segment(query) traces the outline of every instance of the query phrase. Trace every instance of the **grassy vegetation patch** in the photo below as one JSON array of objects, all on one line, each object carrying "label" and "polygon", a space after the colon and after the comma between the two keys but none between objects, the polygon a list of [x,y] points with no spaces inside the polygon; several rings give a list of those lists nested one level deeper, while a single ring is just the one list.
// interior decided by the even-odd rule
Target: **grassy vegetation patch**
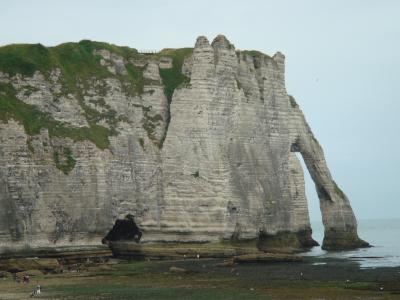
[{"label": "grassy vegetation patch", "polygon": [[12,76],[18,73],[24,75],[28,76],[32,76],[36,70],[42,71],[46,71],[50,69],[54,63],[52,56],[49,49],[40,44],[13,44],[1,47],[0,48],[0,70],[9,74]]},{"label": "grassy vegetation patch", "polygon": [[253,58],[255,57],[271,59],[272,58],[268,55],[260,51],[254,50],[244,50],[240,51],[237,51],[237,53],[242,53],[243,55],[247,55],[253,57]]},{"label": "grassy vegetation patch", "polygon": [[[36,70],[48,77],[51,71],[58,67],[61,71],[62,94],[67,95],[72,93],[78,100],[84,112],[90,127],[76,128],[55,120],[48,114],[42,112],[34,106],[24,103],[16,98],[16,92],[11,84],[0,84],[0,119],[4,121],[13,118],[22,123],[28,136],[38,134],[42,128],[48,128],[50,136],[65,137],[71,138],[75,141],[90,140],[100,149],[106,149],[109,145],[108,137],[116,133],[114,128],[119,120],[116,111],[109,109],[105,112],[101,113],[85,104],[83,100],[83,94],[89,83],[93,78],[100,79],[113,76],[106,68],[100,65],[101,57],[93,54],[94,49],[106,49],[122,56],[127,59],[137,55],[137,50],[126,47],[119,47],[105,43],[95,42],[85,40],[78,43],[66,43],[53,47],[47,48],[40,44],[32,45],[23,44],[0,47],[0,70],[8,73],[12,76],[18,73],[27,76],[32,76]],[[140,93],[143,89],[142,70],[135,69],[135,74],[130,73],[129,78],[119,78],[125,86],[133,84],[133,88]],[[24,95],[28,96],[33,92],[37,91],[36,87],[24,87]],[[106,120],[111,128],[111,130],[96,124],[101,120]],[[103,89],[102,94],[108,92]],[[98,104],[103,104],[100,99]]]},{"label": "grassy vegetation patch", "polygon": [[[360,271],[358,266],[352,262],[348,261],[343,265],[344,261],[339,262],[333,259],[308,257],[305,263],[237,264],[222,265],[227,262],[221,259],[210,260],[206,259],[195,259],[160,261],[155,260],[147,261],[121,261],[117,263],[94,264],[87,262],[69,265],[66,261],[63,273],[40,275],[32,275],[31,285],[16,284],[12,278],[3,278],[0,282],[1,297],[9,299],[26,299],[34,286],[39,282],[42,287],[40,298],[45,299],[159,299],[343,299],[397,299],[396,295],[399,291],[399,283],[397,279],[398,268],[372,269],[367,269]],[[170,268],[182,268],[188,271],[184,273],[173,273]],[[312,265],[316,262],[325,261],[327,265]],[[67,270],[71,267],[73,271],[79,268],[80,272],[71,272]],[[160,245],[160,249],[168,249],[167,245]],[[378,283],[377,278],[383,281]],[[384,290],[379,289],[384,286]]]},{"label": "grassy vegetation patch", "polygon": [[94,42],[86,40],[77,43],[66,43],[53,47],[47,48],[40,44],[14,44],[0,47],[0,70],[9,74],[12,76],[18,73],[27,76],[32,76],[36,70],[46,75],[55,68],[60,68],[63,76],[64,82],[71,91],[75,88],[77,83],[93,76],[99,78],[109,75],[108,70],[99,64],[101,57],[93,54],[93,49],[111,49],[111,51],[119,53],[127,57],[135,55],[138,51],[125,47],[119,47],[104,43]]},{"label": "grassy vegetation patch", "polygon": [[50,137],[68,137],[75,141],[89,140],[95,144],[98,148],[103,149],[107,148],[109,145],[109,141],[108,137],[112,134],[110,130],[100,125],[92,124],[88,127],[83,127],[79,128],[67,126],[65,123],[55,120],[50,114],[40,111],[36,106],[24,103],[24,102],[16,98],[16,92],[14,88],[11,84],[0,83],[0,120],[5,122],[12,118],[18,121],[24,126],[25,132],[29,135],[34,135],[39,134],[42,128],[47,128]]},{"label": "grassy vegetation patch", "polygon": [[149,138],[151,140],[160,148],[163,146],[161,145],[157,139],[156,134],[156,127],[160,125],[160,122],[164,120],[163,119],[161,115],[157,114],[153,116],[149,116],[147,111],[144,111],[144,116],[142,126],[145,130],[146,131]]},{"label": "grassy vegetation patch", "polygon": [[[136,66],[129,61],[139,58],[147,60],[149,55],[139,54],[136,49],[87,40],[83,40],[78,43],[66,43],[53,47],[45,47],[40,44],[17,44],[0,47],[0,70],[11,75],[21,74],[25,76],[32,76],[38,70],[48,79],[53,70],[57,69],[61,71],[60,82],[62,86],[61,93],[55,96],[55,102],[61,101],[63,95],[68,98],[73,95],[83,110],[89,126],[80,128],[72,127],[55,120],[50,114],[42,112],[36,107],[25,103],[17,99],[15,90],[11,84],[0,84],[0,119],[4,121],[13,118],[20,122],[28,135],[38,134],[42,128],[47,128],[50,136],[69,137],[75,141],[90,140],[100,149],[106,149],[109,145],[109,136],[117,134],[115,129],[121,118],[101,99],[93,100],[95,105],[99,105],[107,110],[100,112],[91,106],[87,105],[84,100],[85,92],[93,81],[113,77],[119,80],[124,93],[131,96],[143,95],[145,85],[157,85],[161,83],[143,78],[143,72],[146,66],[140,67]],[[172,68],[160,70],[165,94],[170,104],[175,88],[189,84],[189,78],[182,74],[182,66],[185,58],[192,54],[193,48],[164,50],[151,56],[158,58],[164,56],[172,58]],[[106,49],[107,50],[122,57],[126,62],[125,66],[127,74],[113,74],[104,66],[100,64],[102,57],[95,54],[94,50]],[[165,134],[158,142],[156,138],[156,128],[163,119],[160,115],[150,117],[144,109],[143,127],[151,140],[161,148],[164,140]],[[37,87],[23,87],[24,95],[28,96],[37,91]],[[108,91],[106,86],[99,86],[99,95],[105,97]],[[106,121],[110,129],[101,126],[97,123],[102,120]]]},{"label": "grassy vegetation patch", "polygon": [[230,289],[226,288],[224,290],[211,287],[210,288],[202,287],[204,288],[176,287],[148,287],[129,285],[107,284],[98,285],[92,284],[85,285],[78,285],[60,286],[56,288],[51,288],[52,294],[61,296],[65,299],[148,299],[161,299],[165,300],[186,299],[200,300],[215,299],[263,299],[260,295],[255,293],[251,294],[234,288]]},{"label": "grassy vegetation patch", "polygon": [[[113,76],[108,69],[100,64],[101,56],[93,54],[93,50],[106,49],[128,60],[139,55],[136,49],[125,47],[120,47],[105,43],[86,40],[83,40],[78,43],[66,43],[53,47],[47,48],[40,44],[17,44],[0,47],[0,70],[9,74],[12,76],[18,73],[27,76],[32,76],[35,71],[39,71],[47,77],[52,70],[58,68],[61,70],[64,93],[76,94],[77,90],[84,87],[89,79],[93,78],[100,79]],[[131,70],[135,67],[131,65],[129,74],[136,87],[140,88],[140,80],[137,78],[142,77],[142,70]]]},{"label": "grassy vegetation patch", "polygon": [[[93,51],[102,49],[107,50],[122,57],[127,62],[125,66],[127,73],[126,75],[119,74],[115,75],[121,83],[123,90],[126,94],[134,96],[143,94],[146,81],[143,76],[144,67],[140,67],[136,66],[129,62],[129,60],[134,59],[141,55],[135,49],[127,47],[123,47],[101,42],[97,42],[88,40],[83,40],[79,42],[80,48],[85,50],[85,52],[90,54],[94,58],[94,62],[96,66],[106,70],[105,68],[100,66],[99,62],[101,57],[97,55],[93,55]],[[99,74],[97,71],[91,74],[95,75],[97,80],[99,78]],[[94,71],[94,66],[90,66],[88,70]],[[106,76],[112,76],[107,70]],[[101,75],[105,75],[103,74],[100,72]]]},{"label": "grassy vegetation patch", "polygon": [[126,68],[129,78],[131,81],[134,87],[137,94],[143,94],[145,81],[143,77],[143,73],[144,67],[138,67],[132,64],[133,63],[127,63]]},{"label": "grassy vegetation patch", "polygon": [[190,79],[182,73],[182,66],[185,58],[191,55],[194,49],[190,48],[183,48],[181,49],[165,50],[160,52],[158,55],[162,56],[171,57],[173,60],[172,64],[172,68],[168,69],[161,69],[159,70],[164,86],[165,86],[164,91],[169,103],[171,103],[174,90],[179,86],[190,81]]},{"label": "grassy vegetation patch", "polygon": [[95,77],[99,79],[109,76],[109,71],[104,67],[100,65],[100,61],[101,57],[95,55],[85,47],[76,43],[65,43],[52,48],[50,48],[55,62],[53,68],[61,68],[64,93],[76,94],[81,87],[85,88],[86,83],[90,78]]},{"label": "grassy vegetation patch", "polygon": [[57,168],[61,170],[66,175],[70,173],[70,172],[74,167],[76,163],[76,161],[73,156],[72,150],[70,148],[66,147],[57,147],[59,148],[55,148],[53,154],[53,158]]},{"label": "grassy vegetation patch", "polygon": [[136,49],[125,46],[119,46],[112,44],[107,43],[88,40],[81,40],[79,43],[86,51],[91,52],[94,50],[97,50],[104,49],[123,57],[124,58],[128,60],[132,58],[133,58],[137,57],[138,53]]}]

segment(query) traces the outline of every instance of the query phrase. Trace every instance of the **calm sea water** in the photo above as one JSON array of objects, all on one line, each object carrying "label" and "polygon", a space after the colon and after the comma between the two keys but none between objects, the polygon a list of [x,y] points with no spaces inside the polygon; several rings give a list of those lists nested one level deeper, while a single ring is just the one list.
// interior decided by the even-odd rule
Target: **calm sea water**
[{"label": "calm sea water", "polygon": [[[400,219],[383,219],[381,220],[360,220],[358,223],[358,232],[360,237],[370,243],[374,247],[348,251],[328,252],[323,250],[319,247],[315,247],[305,255],[322,257],[337,258],[347,258],[359,262],[361,268],[389,267],[400,266]],[[313,234],[313,238],[322,244],[323,236],[323,227],[321,222],[312,222]]]}]

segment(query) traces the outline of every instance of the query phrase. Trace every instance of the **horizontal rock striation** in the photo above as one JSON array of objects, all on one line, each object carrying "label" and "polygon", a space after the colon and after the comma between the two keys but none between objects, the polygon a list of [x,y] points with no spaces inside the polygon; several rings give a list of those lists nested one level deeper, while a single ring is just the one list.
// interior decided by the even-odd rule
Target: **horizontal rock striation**
[{"label": "horizontal rock striation", "polygon": [[284,78],[284,56],[278,52],[272,58],[257,51],[239,51],[223,36],[217,36],[211,44],[205,37],[198,37],[194,48],[167,49],[151,54],[140,54],[135,49],[88,41],[64,44],[49,49],[39,45],[11,45],[0,48],[0,252],[49,247],[99,245],[117,220],[130,216],[142,233],[140,243],[175,242],[205,242],[258,240],[260,249],[279,247],[309,248],[316,244],[312,237],[304,186],[303,171],[295,152],[300,153],[316,185],[325,227],[324,249],[345,249],[368,245],[357,237],[357,223],[347,198],[333,180],[326,164],[322,148],[314,136],[294,98],[286,93]]}]

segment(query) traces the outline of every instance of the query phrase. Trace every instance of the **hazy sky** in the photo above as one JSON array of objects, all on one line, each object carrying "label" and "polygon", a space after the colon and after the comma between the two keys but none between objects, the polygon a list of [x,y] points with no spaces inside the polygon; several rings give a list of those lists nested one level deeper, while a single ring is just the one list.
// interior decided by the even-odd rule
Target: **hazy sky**
[{"label": "hazy sky", "polygon": [[[400,98],[400,1],[378,0],[287,1],[181,0],[124,1],[42,0],[0,0],[0,44],[17,43],[41,43],[45,45],[54,45],[62,42],[89,39],[130,46],[139,49],[161,49],[165,47],[193,46],[197,35],[205,35],[211,40],[218,34],[223,33],[239,49],[258,49],[270,55],[281,50],[286,56],[286,81],[288,93],[295,96],[314,132],[324,149],[330,169],[336,181],[349,197],[357,217],[361,219],[369,218],[400,217]],[[319,206],[314,186],[307,174],[306,186],[312,220],[320,220]]]}]

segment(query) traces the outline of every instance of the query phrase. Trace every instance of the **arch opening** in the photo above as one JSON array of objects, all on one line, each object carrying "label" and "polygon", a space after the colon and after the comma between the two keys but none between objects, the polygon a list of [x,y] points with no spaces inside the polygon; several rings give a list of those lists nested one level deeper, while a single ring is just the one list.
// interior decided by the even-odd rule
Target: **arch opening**
[{"label": "arch opening", "polygon": [[295,152],[296,155],[301,165],[303,171],[304,181],[305,194],[308,208],[308,212],[312,231],[312,238],[317,241],[321,246],[323,241],[324,235],[324,228],[322,220],[322,215],[320,210],[320,206],[319,202],[320,202],[318,193],[316,190],[315,184],[310,174],[302,156],[300,152]]}]

